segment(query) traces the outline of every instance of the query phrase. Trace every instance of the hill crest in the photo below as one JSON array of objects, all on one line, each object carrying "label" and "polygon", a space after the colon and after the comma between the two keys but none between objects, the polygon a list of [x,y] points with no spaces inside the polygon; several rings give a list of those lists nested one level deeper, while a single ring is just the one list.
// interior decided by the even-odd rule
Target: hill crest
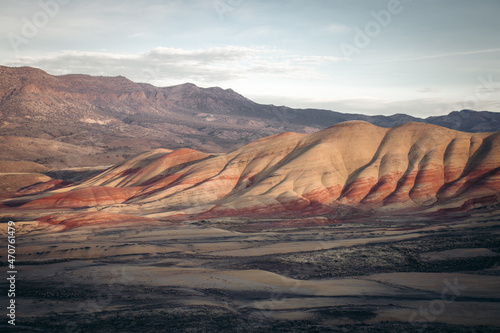
[{"label": "hill crest", "polygon": [[25,211],[36,211],[45,216],[54,211],[88,212],[97,210],[111,214],[137,215],[148,218],[166,220],[198,220],[217,217],[262,218],[304,218],[314,216],[325,216],[334,220],[375,214],[429,212],[452,208],[466,211],[475,205],[490,206],[498,205],[500,198],[500,133],[465,133],[427,124],[410,123],[392,128],[383,128],[364,122],[355,121],[336,125],[313,134],[283,133],[260,139],[226,154],[212,155],[189,149],[171,150],[153,150],[116,165],[97,175],[77,183],[39,192],[31,192],[28,198],[19,192],[13,200],[3,202],[8,206],[10,202],[24,203],[18,209]]}]

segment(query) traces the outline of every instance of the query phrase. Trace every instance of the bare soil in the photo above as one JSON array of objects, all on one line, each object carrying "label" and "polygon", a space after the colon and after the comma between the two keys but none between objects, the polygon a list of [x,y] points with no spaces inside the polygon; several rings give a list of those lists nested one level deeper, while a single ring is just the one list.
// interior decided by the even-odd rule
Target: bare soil
[{"label": "bare soil", "polygon": [[[101,228],[84,227],[57,233],[28,222],[18,223],[17,248],[17,315],[15,332],[406,332],[497,332],[500,328],[500,268],[500,213],[478,213],[474,215],[446,221],[388,218],[310,227],[285,227],[268,223],[265,231],[248,230],[244,226],[264,222],[233,219]],[[0,329],[6,331],[12,328],[2,321]],[[5,291],[8,285],[1,283],[0,288]],[[5,252],[1,262],[6,263]]]}]

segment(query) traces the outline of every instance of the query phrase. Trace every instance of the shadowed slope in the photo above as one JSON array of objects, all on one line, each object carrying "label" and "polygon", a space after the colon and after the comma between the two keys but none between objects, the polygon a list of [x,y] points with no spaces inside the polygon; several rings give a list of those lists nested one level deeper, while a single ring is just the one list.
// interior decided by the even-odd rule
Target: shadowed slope
[{"label": "shadowed slope", "polygon": [[126,161],[80,183],[46,192],[20,208],[55,209],[94,207],[107,212],[140,215],[168,219],[198,219],[219,216],[310,216],[326,214],[341,217],[345,211],[409,211],[443,207],[459,207],[469,200],[491,197],[498,201],[500,189],[500,133],[464,133],[428,124],[410,123],[389,129],[375,126],[365,122],[355,121],[340,124],[313,134],[285,133],[259,139],[228,154],[210,155],[187,149],[175,150],[157,149]]}]

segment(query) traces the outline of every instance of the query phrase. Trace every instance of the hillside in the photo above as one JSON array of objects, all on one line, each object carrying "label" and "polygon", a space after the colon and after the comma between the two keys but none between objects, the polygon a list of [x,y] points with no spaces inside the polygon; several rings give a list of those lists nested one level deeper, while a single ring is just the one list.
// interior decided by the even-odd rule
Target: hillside
[{"label": "hillside", "polygon": [[[158,149],[137,156],[82,181],[68,185],[52,182],[40,184],[13,194],[14,198],[3,202],[5,214],[35,217],[47,216],[41,221],[65,224],[66,219],[88,219],[87,214],[92,212],[95,220],[96,209],[106,216],[106,221],[113,221],[112,216],[137,216],[163,220],[198,220],[217,217],[301,218],[317,216],[325,216],[331,219],[341,219],[374,214],[428,212],[452,208],[466,211],[475,207],[493,207],[498,204],[500,196],[500,133],[465,133],[427,124],[409,123],[391,128],[383,128],[364,122],[354,121],[340,124],[312,134],[303,134],[288,132],[259,139],[227,154],[209,154],[189,149],[170,150]],[[70,214],[52,216],[54,212]]]}]

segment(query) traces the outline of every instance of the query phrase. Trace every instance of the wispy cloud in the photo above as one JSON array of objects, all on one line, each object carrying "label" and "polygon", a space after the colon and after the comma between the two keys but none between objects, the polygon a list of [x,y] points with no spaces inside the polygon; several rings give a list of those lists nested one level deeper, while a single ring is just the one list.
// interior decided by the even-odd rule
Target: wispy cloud
[{"label": "wispy cloud", "polygon": [[297,57],[297,61],[301,62],[305,64],[319,64],[335,62],[344,61],[348,61],[348,59],[346,58],[330,56],[300,56],[302,57]]},{"label": "wispy cloud", "polygon": [[95,75],[123,75],[135,81],[161,85],[175,84],[181,82],[191,82],[217,85],[232,79],[249,78],[253,75],[270,75],[274,77],[279,76],[290,78],[320,78],[321,74],[317,67],[322,64],[330,62],[342,61],[344,59],[327,56],[299,56],[290,54],[286,51],[260,47],[225,46],[191,50],[176,48],[159,47],[139,54],[130,54],[103,52],[66,51],[39,57],[20,57],[11,61],[6,65],[15,66],[27,65],[41,68],[53,74],[81,73]]},{"label": "wispy cloud", "polygon": [[380,61],[381,62],[397,62],[412,61],[432,59],[458,56],[467,55],[472,55],[490,53],[500,52],[500,48],[494,48],[492,49],[474,50],[453,52],[437,54],[420,56],[414,57],[408,57],[396,58]]}]

